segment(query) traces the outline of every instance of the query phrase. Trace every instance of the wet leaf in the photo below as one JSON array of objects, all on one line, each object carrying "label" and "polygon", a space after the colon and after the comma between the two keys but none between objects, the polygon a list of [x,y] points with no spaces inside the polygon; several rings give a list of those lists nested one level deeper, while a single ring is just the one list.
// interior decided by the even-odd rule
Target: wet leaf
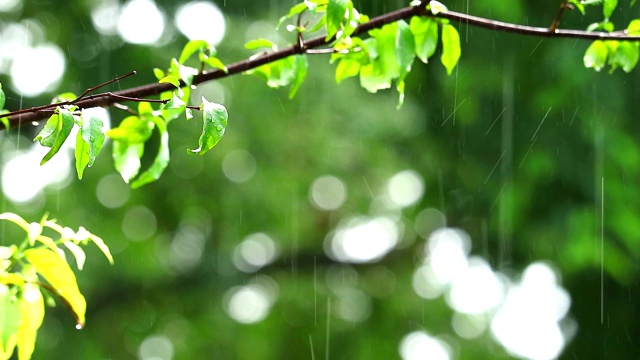
[{"label": "wet leaf", "polygon": [[292,99],[294,98],[299,88],[302,84],[307,76],[308,70],[308,61],[306,55],[295,55],[294,58],[294,62],[295,74],[289,93],[289,98]]},{"label": "wet leaf", "polygon": [[396,50],[396,56],[398,60],[399,69],[398,80],[397,78],[396,88],[399,94],[398,108],[402,107],[404,100],[404,91],[405,87],[404,80],[410,71],[415,58],[415,48],[414,37],[410,29],[410,26],[404,21],[397,21]]},{"label": "wet leaf", "polygon": [[609,61],[614,68],[618,66],[622,68],[625,72],[629,73],[634,69],[638,62],[639,56],[639,43],[623,42],[619,42],[616,51],[611,53]]},{"label": "wet leaf", "polygon": [[42,324],[45,312],[43,296],[38,286],[31,283],[27,283],[22,286],[22,295],[19,304],[20,312],[22,320],[18,329],[18,337],[17,341],[18,351],[18,358],[21,360],[28,360],[32,355],[34,350],[38,330]]},{"label": "wet leaf", "polygon": [[210,45],[204,40],[191,40],[184,46],[178,61],[180,64],[184,64],[193,54],[207,48]]},{"label": "wet leaf", "polygon": [[326,18],[326,25],[327,33],[326,40],[328,40],[335,36],[339,30],[341,30],[343,21],[348,8],[351,3],[351,7],[353,7],[350,0],[329,0],[327,7]]},{"label": "wet leaf", "polygon": [[455,27],[449,24],[442,24],[442,43],[443,49],[441,57],[441,61],[447,70],[447,74],[450,75],[457,64],[461,54],[460,40],[459,34]]},{"label": "wet leaf", "polygon": [[629,24],[627,28],[627,31],[629,35],[633,35],[638,36],[636,35],[640,34],[640,19],[633,19]]},{"label": "wet leaf", "polygon": [[410,21],[410,29],[414,36],[415,48],[415,52],[418,57],[423,63],[427,63],[429,58],[435,53],[438,41],[438,23],[427,17],[413,17]]},{"label": "wet leaf", "polygon": [[603,3],[603,14],[605,19],[609,19],[617,6],[618,2],[618,0],[604,0]]},{"label": "wet leaf", "polygon": [[66,241],[65,240],[64,245],[71,253],[74,257],[76,261],[77,269],[82,270],[86,259],[86,255],[83,249],[75,243],[72,241]]},{"label": "wet leaf", "polygon": [[[43,165],[51,159],[60,149],[63,144],[66,140],[74,126],[74,117],[69,110],[59,107],[56,110],[57,114],[51,117],[58,117],[54,122],[56,124],[48,128],[45,126],[39,135],[33,140],[39,140],[43,146],[50,146],[51,148],[47,154],[43,158],[40,164]],[[41,137],[44,131],[45,138]],[[48,133],[51,129],[52,133]],[[51,121],[50,117],[49,121]]]},{"label": "wet leaf", "polygon": [[160,178],[160,177],[168,165],[170,157],[169,152],[169,136],[167,131],[166,124],[162,118],[158,117],[154,117],[153,120],[160,134],[160,142],[158,152],[151,166],[136,179],[131,185],[132,188],[138,188],[148,183],[153,182]]},{"label": "wet leaf", "polygon": [[132,144],[124,141],[113,141],[113,151],[112,155],[114,160],[114,165],[116,169],[120,174],[125,182],[127,183],[138,174],[141,166],[141,162],[140,160],[144,152],[144,143],[136,143]]},{"label": "wet leaf", "polygon": [[244,45],[246,49],[250,50],[254,50],[262,48],[269,48],[273,50],[273,51],[277,50],[277,48],[274,43],[269,40],[261,38],[259,39],[251,40],[246,43]]},{"label": "wet leaf", "polygon": [[446,13],[448,10],[446,6],[438,1],[433,0],[429,2],[428,7],[432,13],[433,15],[437,15],[439,13]]},{"label": "wet leaf", "polygon": [[77,174],[79,179],[82,179],[83,173],[86,167],[91,167],[102,148],[105,140],[104,121],[91,109],[84,109],[81,114],[80,119],[81,124],[76,139],[76,146],[75,153]]},{"label": "wet leaf", "polygon": [[3,109],[5,104],[6,98],[6,96],[3,90],[2,89],[2,85],[0,82],[0,109]]},{"label": "wet leaf", "polygon": [[136,116],[129,116],[122,121],[118,127],[109,130],[105,133],[110,138],[119,142],[125,142],[129,144],[138,144],[146,142],[150,137],[154,127],[154,123],[150,121],[147,117],[143,118]]},{"label": "wet leaf", "polygon": [[19,304],[16,297],[11,293],[6,285],[0,285],[0,355],[4,359],[9,359],[15,348],[17,341],[18,334],[17,334],[21,319]]},{"label": "wet leaf", "polygon": [[65,260],[60,255],[49,249],[43,248],[32,248],[24,251],[24,258],[35,267],[37,273],[44,278],[57,293],[69,306],[76,320],[77,326],[83,327],[85,322],[86,302],[84,297],[79,291],[75,275]]},{"label": "wet leaf", "polygon": [[173,84],[176,88],[180,88],[180,81],[177,77],[173,76],[165,76],[159,80],[159,83],[169,83]]},{"label": "wet leaf", "polygon": [[219,104],[207,101],[203,96],[202,101],[201,110],[203,114],[203,130],[199,140],[199,147],[193,150],[189,150],[189,153],[202,155],[214,147],[220,140],[224,134],[227,125],[228,117],[228,113],[225,107]]},{"label": "wet leaf", "polygon": [[595,40],[589,47],[586,51],[583,58],[584,66],[587,68],[592,68],[597,71],[601,71],[606,64],[608,53],[608,49],[605,43],[600,40]]}]

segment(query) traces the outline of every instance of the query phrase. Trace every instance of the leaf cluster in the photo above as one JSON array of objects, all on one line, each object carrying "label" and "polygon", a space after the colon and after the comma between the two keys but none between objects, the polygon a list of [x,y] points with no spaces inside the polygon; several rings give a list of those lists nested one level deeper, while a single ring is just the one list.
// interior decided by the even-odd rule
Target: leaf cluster
[{"label": "leaf cluster", "polygon": [[55,303],[53,296],[57,297],[64,303],[75,318],[76,328],[81,329],[85,323],[86,302],[78,287],[76,278],[65,256],[65,250],[74,257],[78,269],[82,270],[86,257],[82,246],[92,243],[98,247],[112,264],[113,259],[107,246],[102,239],[81,227],[76,231],[58,224],[52,219],[48,219],[46,215],[38,222],[28,222],[14,213],[2,213],[0,219],[16,224],[25,232],[25,237],[18,245],[0,246],[0,359],[9,359],[17,348],[18,359],[29,360],[34,350],[37,332],[42,323],[45,312],[45,302],[53,307]]}]

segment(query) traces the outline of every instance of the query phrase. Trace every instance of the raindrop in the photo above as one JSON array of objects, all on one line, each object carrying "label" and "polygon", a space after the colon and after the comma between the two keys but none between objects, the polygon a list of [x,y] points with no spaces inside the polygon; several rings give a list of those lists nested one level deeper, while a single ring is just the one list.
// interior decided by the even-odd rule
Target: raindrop
[{"label": "raindrop", "polygon": [[82,330],[84,327],[84,325],[80,323],[77,323],[75,327],[78,330]]}]

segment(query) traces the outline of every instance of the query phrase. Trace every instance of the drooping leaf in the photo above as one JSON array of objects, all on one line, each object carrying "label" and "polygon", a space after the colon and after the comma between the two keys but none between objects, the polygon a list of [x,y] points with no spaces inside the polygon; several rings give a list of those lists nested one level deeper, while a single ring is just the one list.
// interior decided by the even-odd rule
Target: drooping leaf
[{"label": "drooping leaf", "polygon": [[398,21],[397,24],[396,47],[396,56],[398,60],[399,69],[399,73],[396,85],[396,88],[399,94],[398,108],[402,107],[404,100],[404,91],[405,87],[404,80],[411,70],[415,57],[415,44],[413,35],[408,24],[404,21]]},{"label": "drooping leaf", "polygon": [[106,133],[107,136],[114,140],[131,144],[138,144],[146,142],[151,135],[155,124],[146,117],[142,118],[137,116],[129,116],[122,121],[118,127],[110,129]]},{"label": "drooping leaf", "polygon": [[289,10],[288,14],[280,18],[276,28],[277,30],[281,26],[283,22],[292,17],[300,14],[303,12],[308,10],[315,14],[317,7],[318,9],[318,4],[312,1],[305,0],[304,2],[295,5]]},{"label": "drooping leaf", "polygon": [[91,167],[102,148],[105,140],[105,132],[103,120],[99,117],[97,112],[90,108],[82,111],[80,118],[80,129],[76,138],[76,146],[75,153],[77,174],[79,179],[82,179],[83,173],[86,167]]},{"label": "drooping leaf", "polygon": [[224,134],[228,120],[228,113],[225,107],[219,104],[207,101],[203,96],[202,101],[201,110],[203,114],[203,130],[199,140],[199,147],[193,150],[189,150],[189,153],[202,155],[215,146],[220,140]]},{"label": "drooping leaf", "polygon": [[216,57],[207,57],[204,61],[207,65],[215,69],[219,69],[225,72],[226,73],[228,73],[228,70],[224,63]]},{"label": "drooping leaf", "polygon": [[169,151],[169,137],[165,121],[159,117],[153,117],[153,120],[160,134],[160,142],[158,152],[151,166],[138,177],[131,185],[132,188],[138,188],[148,183],[155,181],[160,178],[161,175],[164,171],[169,163],[170,158]]},{"label": "drooping leaf", "polygon": [[459,33],[455,27],[449,24],[442,24],[442,41],[443,49],[441,57],[441,61],[447,70],[448,75],[450,75],[457,64],[461,54],[460,41]]},{"label": "drooping leaf", "polygon": [[88,237],[102,252],[112,265],[114,262],[114,260],[107,245],[105,243],[101,238],[95,235],[90,233],[85,229],[82,227],[80,227],[78,233],[79,234],[84,231],[85,232],[89,233]]},{"label": "drooping leaf", "polygon": [[306,55],[297,55],[294,57],[295,69],[295,74],[289,93],[289,98],[292,99],[294,98],[298,90],[304,81],[307,75],[308,71],[308,61]]},{"label": "drooping leaf", "polygon": [[77,268],[82,271],[84,263],[86,259],[86,255],[83,249],[75,243],[71,241],[66,241],[65,240],[64,245],[71,253],[74,257],[76,261]]},{"label": "drooping leaf", "polygon": [[336,81],[338,84],[344,80],[344,79],[358,75],[361,67],[361,65],[359,61],[348,58],[341,59],[336,68],[336,72],[335,77]]},{"label": "drooping leaf", "polygon": [[413,16],[410,21],[410,29],[414,36],[415,48],[415,52],[418,57],[423,63],[427,63],[429,58],[434,54],[437,46],[438,38],[438,23],[430,18]]},{"label": "drooping leaf", "polygon": [[370,92],[374,93],[382,89],[390,88],[393,79],[397,78],[400,72],[400,68],[397,57],[396,50],[397,23],[392,23],[377,29],[372,30],[368,33],[373,37],[364,41],[367,46],[370,59],[370,63],[361,67],[360,72],[360,80],[361,86]]},{"label": "drooping leaf", "polygon": [[56,137],[56,133],[60,119],[59,114],[55,113],[51,116],[50,116],[42,130],[39,133],[34,139],[34,141],[39,141],[42,146],[48,147],[52,147],[55,141]]},{"label": "drooping leaf", "polygon": [[614,70],[618,66],[628,73],[632,71],[638,63],[639,55],[639,43],[626,42],[618,42],[618,45],[615,51],[610,51],[609,62]]},{"label": "drooping leaf", "polygon": [[84,327],[85,321],[86,303],[85,299],[78,289],[77,281],[75,275],[65,260],[58,254],[50,249],[42,248],[25,249],[24,258],[35,267],[37,273],[45,279],[56,292],[69,306],[76,320],[77,327],[81,328]]},{"label": "drooping leaf", "polygon": [[606,64],[608,53],[608,49],[604,42],[600,40],[595,40],[589,47],[586,51],[583,58],[584,66],[587,68],[592,68],[597,71],[601,71]]},{"label": "drooping leaf", "polygon": [[191,40],[184,46],[178,61],[180,64],[184,64],[188,58],[197,52],[201,51],[210,45],[204,40]]},{"label": "drooping leaf", "polygon": [[195,68],[182,65],[180,65],[179,68],[179,72],[180,78],[186,85],[187,86],[191,86],[194,76],[198,74],[199,70]]},{"label": "drooping leaf", "polygon": [[[51,148],[47,154],[43,158],[40,164],[43,165],[51,159],[59,150],[69,135],[74,125],[74,117],[70,111],[66,108],[58,107],[56,110],[58,119],[57,120],[55,129],[48,137],[40,142],[45,146],[43,142],[48,144],[51,143]],[[53,136],[54,137],[52,143],[48,139]],[[40,135],[38,135],[35,140],[40,140]]]},{"label": "drooping leaf", "polygon": [[618,0],[604,0],[603,3],[603,14],[605,19],[609,19],[617,6],[618,2]]},{"label": "drooping leaf", "polygon": [[19,304],[15,295],[11,293],[6,285],[0,285],[0,356],[4,359],[9,359],[15,348],[17,341],[18,334],[17,333],[21,320],[21,316]]},{"label": "drooping leaf", "polygon": [[125,182],[127,183],[138,174],[141,166],[141,162],[140,160],[144,152],[144,143],[132,143],[121,141],[113,141],[113,147],[112,154],[114,161],[114,165],[116,169],[120,174]]},{"label": "drooping leaf", "polygon": [[326,40],[328,40],[335,36],[342,26],[343,21],[349,5],[353,6],[350,0],[329,0],[327,7],[326,16],[326,25],[327,33]]},{"label": "drooping leaf", "polygon": [[24,360],[30,359],[35,347],[37,332],[41,325],[45,314],[44,302],[42,294],[38,286],[32,283],[27,283],[22,286],[22,295],[19,304],[22,320],[18,329],[18,337],[17,341],[18,351],[18,360]]}]

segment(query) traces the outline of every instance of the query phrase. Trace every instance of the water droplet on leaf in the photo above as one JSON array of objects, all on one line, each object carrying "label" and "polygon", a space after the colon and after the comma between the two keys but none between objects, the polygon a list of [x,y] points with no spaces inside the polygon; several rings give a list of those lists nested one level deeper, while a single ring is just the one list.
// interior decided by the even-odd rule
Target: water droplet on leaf
[{"label": "water droplet on leaf", "polygon": [[78,330],[82,330],[84,327],[84,325],[79,323],[77,324],[76,325],[76,329]]}]

